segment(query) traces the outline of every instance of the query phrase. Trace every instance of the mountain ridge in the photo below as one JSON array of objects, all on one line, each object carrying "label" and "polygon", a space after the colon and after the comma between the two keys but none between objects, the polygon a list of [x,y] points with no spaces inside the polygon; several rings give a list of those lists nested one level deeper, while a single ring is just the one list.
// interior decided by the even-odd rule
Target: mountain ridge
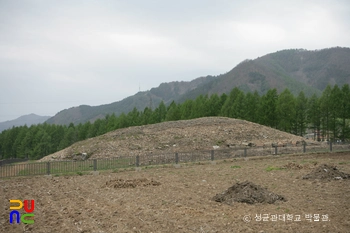
[{"label": "mountain ridge", "polygon": [[39,124],[43,123],[52,116],[40,116],[33,113],[25,115],[24,115],[17,118],[16,119],[2,122],[0,122],[0,132],[4,131],[4,130],[12,128],[14,126],[20,126],[27,125],[28,127],[35,124]]},{"label": "mountain ridge", "polygon": [[295,96],[302,90],[308,97],[315,93],[319,95],[328,84],[341,86],[345,84],[350,84],[350,48],[333,47],[325,49],[312,51],[303,49],[289,49],[267,54],[252,60],[248,59],[243,61],[226,73],[216,76],[204,76],[188,82],[181,82],[177,81],[166,83],[161,83],[159,86],[143,92],[139,92],[120,101],[109,104],[97,106],[91,106],[83,105],[66,109],[61,111],[45,122],[52,124],[63,124],[67,125],[71,122],[75,124],[84,123],[88,121],[92,122],[97,119],[102,118],[106,115],[113,113],[117,115],[130,112],[134,108],[143,111],[146,107],[155,109],[162,100],[167,106],[173,101],[181,103],[188,99],[194,99],[200,95],[205,95],[229,93],[235,86],[246,92],[252,92],[256,91],[260,94],[264,94],[270,89],[276,88],[278,92],[282,92],[287,87]]},{"label": "mountain ridge", "polygon": [[170,104],[171,101],[176,99],[180,96],[204,83],[211,81],[215,77],[209,76],[204,77],[200,77],[188,82],[184,81],[175,81],[167,83],[161,83],[157,88],[153,88],[147,91],[139,92],[132,96],[127,97],[120,101],[114,102],[113,103],[96,106],[80,105],[80,106],[67,109],[61,111],[46,121],[48,124],[58,124],[67,125],[71,123],[77,124],[84,123],[88,121],[93,122],[93,121],[103,117],[108,114],[113,114],[119,115],[122,113],[127,113],[131,111],[135,108],[140,111],[146,107],[153,108],[157,107],[162,100],[166,104]]}]

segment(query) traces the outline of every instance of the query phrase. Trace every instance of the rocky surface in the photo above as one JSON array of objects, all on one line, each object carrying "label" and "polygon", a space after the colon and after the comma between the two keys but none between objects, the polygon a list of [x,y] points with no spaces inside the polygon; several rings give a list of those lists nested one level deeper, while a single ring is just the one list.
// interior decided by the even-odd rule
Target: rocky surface
[{"label": "rocky surface", "polygon": [[316,168],[310,173],[304,176],[303,175],[303,179],[309,179],[316,180],[314,179],[323,180],[331,180],[336,179],[334,180],[350,179],[350,174],[347,174],[338,170],[339,169],[335,166],[326,164],[322,164]]},{"label": "rocky surface", "polygon": [[97,158],[140,155],[179,152],[198,150],[206,150],[248,146],[264,146],[271,147],[272,144],[277,146],[302,144],[304,138],[254,123],[243,120],[221,117],[208,117],[189,120],[166,122],[150,125],[132,127],[116,130],[100,136],[76,143],[65,149],[43,158],[42,161],[69,159],[73,159],[75,155],[85,153],[91,158]]},{"label": "rocky surface", "polygon": [[212,199],[217,202],[226,203],[224,204],[232,205],[236,202],[252,204],[261,203],[265,203],[272,204],[278,201],[287,201],[283,196],[268,191],[267,189],[248,181],[244,181],[246,182],[237,183],[232,186],[226,190],[222,193],[215,195]]}]

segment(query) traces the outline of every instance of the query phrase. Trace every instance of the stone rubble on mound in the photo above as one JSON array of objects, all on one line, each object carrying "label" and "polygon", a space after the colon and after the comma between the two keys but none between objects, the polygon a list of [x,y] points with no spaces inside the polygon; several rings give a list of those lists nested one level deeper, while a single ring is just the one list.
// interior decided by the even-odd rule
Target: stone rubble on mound
[{"label": "stone rubble on mound", "polygon": [[244,181],[246,182],[237,183],[232,186],[220,194],[218,194],[212,198],[212,200],[230,205],[232,205],[236,202],[252,204],[261,203],[265,203],[272,204],[278,201],[286,201],[286,198],[280,195],[270,192],[266,189],[258,185],[256,185],[248,181]]},{"label": "stone rubble on mound", "polygon": [[337,167],[335,166],[324,164],[321,165],[313,170],[312,172],[302,177],[304,179],[314,179],[327,180],[331,180],[336,179],[334,180],[350,179],[350,174],[342,173],[344,172],[339,171]]}]

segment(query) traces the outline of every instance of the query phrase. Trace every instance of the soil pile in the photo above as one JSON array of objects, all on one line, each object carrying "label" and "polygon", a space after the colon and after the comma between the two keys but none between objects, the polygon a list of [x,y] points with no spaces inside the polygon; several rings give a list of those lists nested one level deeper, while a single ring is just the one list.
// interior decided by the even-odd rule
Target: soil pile
[{"label": "soil pile", "polygon": [[149,180],[145,178],[140,178],[138,179],[131,179],[129,180],[119,179],[107,181],[105,185],[102,187],[117,188],[134,188],[138,186],[159,186],[160,184],[161,183],[153,180]]},{"label": "soil pile", "polygon": [[287,201],[283,196],[270,192],[266,189],[258,185],[256,185],[248,181],[244,181],[246,182],[237,183],[222,193],[217,195],[213,197],[213,200],[217,202],[221,202],[226,204],[231,205],[235,202],[247,203],[249,204],[262,203],[266,203],[271,204],[277,201]]},{"label": "soil pile", "polygon": [[[221,117],[207,117],[195,119],[165,122],[150,125],[138,126],[121,129],[116,130],[103,135],[76,143],[66,149],[44,157],[41,161],[72,159],[74,155],[86,153],[87,157],[91,159],[100,158],[126,156],[132,156],[149,154],[170,153],[199,150],[208,150],[247,146],[266,146],[271,147],[272,144],[277,145],[300,145],[305,140],[301,137],[247,121],[237,119]],[[308,141],[308,144],[313,142]]]},{"label": "soil pile", "polygon": [[344,179],[348,179],[350,178],[350,174],[347,174],[342,172],[338,170],[336,166],[329,165],[325,164],[323,164],[313,170],[312,172],[304,176],[303,175],[303,179],[314,179],[329,180],[338,179],[336,180]]},{"label": "soil pile", "polygon": [[290,163],[287,164],[281,167],[281,168],[286,169],[295,170],[308,169],[312,168],[317,165],[317,162],[316,162],[312,164],[305,164],[303,165],[290,162]]}]

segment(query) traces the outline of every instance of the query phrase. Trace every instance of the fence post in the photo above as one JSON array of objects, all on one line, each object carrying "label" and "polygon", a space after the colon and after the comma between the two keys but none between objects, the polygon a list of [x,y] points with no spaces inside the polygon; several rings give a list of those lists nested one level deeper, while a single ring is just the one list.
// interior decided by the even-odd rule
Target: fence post
[{"label": "fence post", "polygon": [[139,167],[139,155],[137,155],[136,158],[136,167]]},{"label": "fence post", "polygon": [[214,161],[214,150],[211,150],[211,161]]},{"label": "fence post", "polygon": [[97,159],[94,159],[93,162],[93,167],[94,171],[97,171]]},{"label": "fence post", "polygon": [[248,156],[247,155],[247,148],[244,148],[244,157]]},{"label": "fence post", "polygon": [[330,152],[332,152],[332,141],[329,142],[330,146]]},{"label": "fence post", "polygon": [[47,162],[47,175],[50,175],[50,162]]},{"label": "fence post", "polygon": [[275,146],[275,155],[277,155],[278,151],[277,146]]},{"label": "fence post", "polygon": [[178,164],[179,160],[178,153],[176,151],[175,156],[175,163]]},{"label": "fence post", "polygon": [[306,142],[303,142],[303,153],[306,153]]}]

